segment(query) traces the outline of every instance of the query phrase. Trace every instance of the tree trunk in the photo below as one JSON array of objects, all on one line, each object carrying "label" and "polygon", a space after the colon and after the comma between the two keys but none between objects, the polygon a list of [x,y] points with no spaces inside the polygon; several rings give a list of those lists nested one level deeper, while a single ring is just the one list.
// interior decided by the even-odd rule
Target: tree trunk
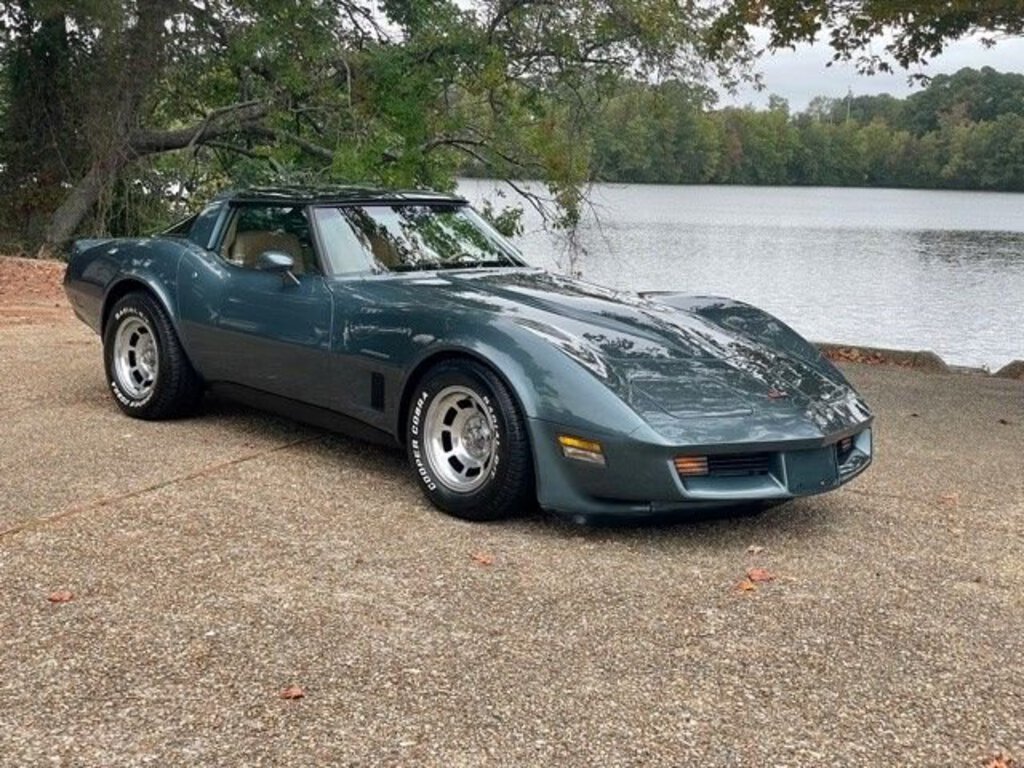
[{"label": "tree trunk", "polygon": [[94,165],[88,172],[74,187],[50,218],[44,234],[44,250],[54,252],[62,248],[69,240],[98,201],[103,191],[116,177],[125,162],[121,159],[126,155],[122,152],[114,152],[103,161]]},{"label": "tree trunk", "polygon": [[165,59],[166,21],[177,8],[177,0],[139,0],[135,24],[130,29],[122,45],[104,60],[97,58],[94,63],[105,66],[113,99],[95,101],[95,135],[106,138],[93,148],[94,158],[89,171],[76,184],[50,218],[45,230],[43,250],[57,250],[67,242],[119,173],[131,156],[131,128],[139,122],[139,113],[148,89],[159,75]]}]

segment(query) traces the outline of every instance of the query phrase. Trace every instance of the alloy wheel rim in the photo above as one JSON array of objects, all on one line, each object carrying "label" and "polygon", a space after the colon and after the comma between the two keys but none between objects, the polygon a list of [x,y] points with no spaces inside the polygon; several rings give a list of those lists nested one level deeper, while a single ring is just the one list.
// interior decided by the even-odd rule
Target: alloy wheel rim
[{"label": "alloy wheel rim", "polygon": [[119,326],[115,337],[113,354],[115,374],[119,385],[126,395],[136,400],[142,400],[151,392],[156,382],[159,371],[159,355],[155,336],[149,324],[141,318],[132,316],[123,320]]},{"label": "alloy wheel rim", "polygon": [[449,490],[460,493],[467,493],[477,490],[486,482],[494,463],[497,449],[497,431],[492,413],[479,394],[465,386],[450,386],[438,393],[428,408],[425,420],[425,455],[436,479]]}]

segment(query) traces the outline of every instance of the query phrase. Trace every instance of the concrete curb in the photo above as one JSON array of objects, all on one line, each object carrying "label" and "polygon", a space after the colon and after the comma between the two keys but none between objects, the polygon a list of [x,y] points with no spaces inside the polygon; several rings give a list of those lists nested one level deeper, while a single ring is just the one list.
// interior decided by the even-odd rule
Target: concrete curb
[{"label": "concrete curb", "polygon": [[835,362],[842,362],[884,365],[894,365],[932,373],[962,373],[1012,379],[1024,380],[1024,360],[1014,360],[993,373],[983,368],[949,365],[935,353],[929,350],[903,350],[846,344],[838,344],[827,342],[814,342],[826,357]]}]

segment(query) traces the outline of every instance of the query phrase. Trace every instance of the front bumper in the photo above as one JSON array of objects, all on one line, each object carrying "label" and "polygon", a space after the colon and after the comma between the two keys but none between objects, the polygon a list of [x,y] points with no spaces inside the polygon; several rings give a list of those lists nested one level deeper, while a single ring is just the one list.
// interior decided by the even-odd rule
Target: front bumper
[{"label": "front bumper", "polygon": [[871,464],[873,451],[870,421],[822,438],[749,443],[743,446],[701,447],[697,452],[710,458],[710,470],[705,476],[682,477],[673,463],[676,457],[695,453],[690,447],[649,443],[626,436],[587,435],[581,436],[601,442],[605,459],[604,467],[564,457],[558,443],[559,435],[576,434],[571,428],[532,418],[530,424],[536,467],[538,502],[542,508],[561,514],[641,516],[673,512],[684,512],[755,502],[773,502],[830,491],[853,479]]}]

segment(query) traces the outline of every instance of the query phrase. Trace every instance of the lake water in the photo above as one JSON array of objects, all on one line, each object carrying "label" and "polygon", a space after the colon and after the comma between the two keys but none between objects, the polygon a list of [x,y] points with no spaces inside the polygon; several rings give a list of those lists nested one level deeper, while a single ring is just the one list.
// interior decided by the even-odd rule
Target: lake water
[{"label": "lake water", "polygon": [[[579,240],[586,252],[578,263],[585,280],[627,290],[672,290],[737,298],[773,312],[810,339],[908,349],[930,349],[953,364],[989,367],[994,370],[1013,359],[1024,359],[1024,194],[872,189],[710,186],[596,185]],[[525,234],[516,241],[529,263],[564,271],[570,266],[564,238],[544,230],[540,216],[526,205]],[[459,190],[475,205],[488,196],[497,206],[522,203],[510,189],[491,181],[461,180]]]}]

